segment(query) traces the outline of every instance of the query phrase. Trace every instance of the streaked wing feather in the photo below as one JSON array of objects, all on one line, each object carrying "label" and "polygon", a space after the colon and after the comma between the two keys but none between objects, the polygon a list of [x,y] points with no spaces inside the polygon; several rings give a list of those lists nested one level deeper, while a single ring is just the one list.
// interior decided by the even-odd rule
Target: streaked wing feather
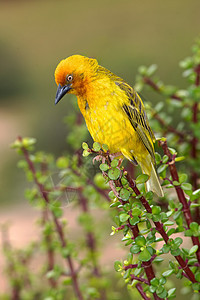
[{"label": "streaked wing feather", "polygon": [[154,160],[154,154],[153,141],[155,141],[155,138],[153,133],[149,125],[149,123],[145,112],[144,107],[139,96],[127,83],[122,81],[122,82],[116,81],[118,82],[115,82],[126,94],[128,98],[129,103],[128,104],[124,104],[122,108],[128,117],[131,124],[146,148]]}]

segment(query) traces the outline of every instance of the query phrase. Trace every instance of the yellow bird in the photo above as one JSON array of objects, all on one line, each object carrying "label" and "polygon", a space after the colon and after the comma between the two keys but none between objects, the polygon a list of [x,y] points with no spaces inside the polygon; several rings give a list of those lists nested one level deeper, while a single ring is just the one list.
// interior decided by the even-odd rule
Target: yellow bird
[{"label": "yellow bird", "polygon": [[163,197],[163,192],[158,179],[155,169],[154,144],[155,138],[149,124],[142,100],[135,90],[122,79],[98,64],[97,60],[78,55],[73,55],[61,61],[58,65],[55,71],[55,80],[58,87],[56,95],[55,104],[59,102],[66,93],[75,94],[78,99],[78,105],[85,119],[87,127],[94,141],[101,144],[106,144],[109,148],[110,153],[121,153],[129,160],[136,165],[138,164],[141,166],[142,172],[149,175],[149,179],[147,182],[147,191],[151,190],[159,196]]}]

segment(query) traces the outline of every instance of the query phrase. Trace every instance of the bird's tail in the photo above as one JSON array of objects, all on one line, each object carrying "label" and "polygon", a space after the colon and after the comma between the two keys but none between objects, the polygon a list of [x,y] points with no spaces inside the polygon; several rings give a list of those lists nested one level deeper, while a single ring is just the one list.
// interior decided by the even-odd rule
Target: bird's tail
[{"label": "bird's tail", "polygon": [[156,193],[159,197],[163,197],[164,195],[163,191],[158,178],[157,174],[155,170],[154,164],[153,164],[151,160],[150,165],[151,167],[146,168],[146,166],[144,165],[140,166],[142,167],[142,172],[149,175],[150,176],[148,182],[147,180],[146,184],[147,191],[152,191]]}]

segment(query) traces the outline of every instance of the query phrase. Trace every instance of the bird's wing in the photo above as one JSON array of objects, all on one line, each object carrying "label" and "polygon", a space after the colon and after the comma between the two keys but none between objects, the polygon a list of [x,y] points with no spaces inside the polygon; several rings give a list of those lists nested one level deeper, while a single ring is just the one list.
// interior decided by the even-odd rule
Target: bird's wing
[{"label": "bird's wing", "polygon": [[123,104],[122,108],[125,113],[127,116],[131,124],[138,135],[140,139],[150,154],[154,161],[154,150],[153,143],[155,139],[154,135],[151,129],[147,118],[142,101],[139,96],[126,82],[122,81],[116,81],[115,83],[120,89],[124,91],[126,95],[128,100],[127,102]]}]

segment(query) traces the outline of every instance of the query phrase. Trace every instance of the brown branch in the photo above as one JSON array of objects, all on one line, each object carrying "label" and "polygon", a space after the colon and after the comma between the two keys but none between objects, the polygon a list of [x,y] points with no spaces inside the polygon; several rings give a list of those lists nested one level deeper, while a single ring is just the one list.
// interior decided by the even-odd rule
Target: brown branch
[{"label": "brown branch", "polygon": [[143,299],[147,300],[151,300],[146,294],[143,290],[142,286],[139,282],[138,284],[137,282],[136,287],[138,291],[142,297]]},{"label": "brown branch", "polygon": [[[38,188],[42,197],[48,206],[49,203],[50,205],[50,199],[49,201],[48,195],[45,190],[44,185],[39,182],[36,175],[36,170],[34,165],[30,158],[29,153],[23,146],[21,149],[27,162],[34,179],[34,181]],[[68,255],[66,259],[67,262],[69,267],[72,280],[72,282],[77,299],[82,300],[84,299],[81,291],[80,290],[77,278],[77,273],[76,273],[72,259],[70,255]],[[66,248],[67,244],[65,239],[63,230],[62,226],[57,218],[53,212],[54,211],[51,211],[56,230],[60,239],[61,245],[64,248]],[[22,142],[22,137],[18,137],[19,141]]]},{"label": "brown branch", "polygon": [[[144,83],[148,85],[154,89],[156,91],[161,93],[162,91],[160,87],[150,78],[146,76],[144,76],[143,79]],[[171,98],[178,101],[182,101],[181,97],[177,96],[174,92],[174,94],[170,95],[170,99]]]},{"label": "brown branch", "polygon": [[187,139],[187,135],[183,132],[179,131],[171,126],[165,123],[165,121],[155,112],[154,111],[152,117],[156,119],[160,124],[162,127],[166,128],[165,133],[167,132],[171,132],[177,135],[180,139],[180,140],[184,140]]},{"label": "brown branch", "polygon": [[[192,144],[191,155],[193,159],[196,159],[197,157],[197,150],[198,138],[195,136],[193,136],[191,143]],[[193,114],[192,119],[193,124],[198,122],[198,102],[195,102],[193,105],[192,110]],[[198,182],[198,176],[197,172],[193,170],[191,176],[192,182],[194,189],[195,191],[198,187],[197,180]],[[198,64],[194,70],[196,74],[195,86],[198,87],[200,84],[200,64]],[[196,207],[195,212],[195,219],[198,223],[200,219],[200,211],[199,207]]]},{"label": "brown branch", "polygon": [[[110,199],[108,195],[107,191],[100,188],[89,178],[87,178],[87,183],[95,188],[97,192],[103,196],[109,203],[110,201]],[[76,171],[78,170],[71,169],[74,174],[79,177],[81,176],[80,172]]]},{"label": "brown branch", "polygon": [[[148,261],[143,263],[144,270],[147,277],[148,282],[150,285],[150,281],[154,278],[155,278],[155,273],[152,264],[151,260]],[[139,236],[139,229],[137,225],[131,225],[129,219],[128,221],[129,227],[133,235],[134,239],[138,236]],[[115,187],[115,185],[119,187],[123,187],[123,186],[120,179],[116,180],[110,180],[111,184],[110,185],[115,194],[118,194],[114,187]],[[154,299],[157,300],[162,299],[155,293],[153,293]],[[118,198],[121,204],[124,205],[128,202],[126,201],[122,201],[118,195]],[[109,166],[111,162],[109,155],[107,155],[106,159],[108,163]]]},{"label": "brown branch", "polygon": [[[9,280],[11,285],[10,289],[11,295],[11,300],[20,300],[21,298],[21,285],[16,282],[17,277],[18,279],[18,273],[17,275],[15,264],[13,258],[13,253],[12,256],[9,260],[7,257],[7,272],[10,280]],[[7,225],[3,225],[2,228],[1,232],[2,234],[2,247],[4,252],[8,255],[8,253],[12,253],[12,247],[9,238],[8,234],[8,230]]]},{"label": "brown branch", "polygon": [[[147,283],[150,285],[151,280],[155,278],[156,277],[155,274],[152,264],[151,260],[150,260],[146,262],[141,263],[144,268],[145,273],[147,277]],[[139,236],[139,230],[137,225],[131,225],[129,220],[128,219],[129,224],[129,228],[131,229],[134,239],[138,236]],[[154,299],[157,300],[161,299],[154,291],[153,295]],[[144,279],[143,282],[145,282]]]},{"label": "brown branch", "polygon": [[137,280],[146,284],[149,285],[148,279],[147,281],[145,278],[144,278],[136,276],[133,274],[130,275],[132,280]]},{"label": "brown branch", "polygon": [[[188,265],[183,259],[180,255],[176,256],[175,257],[175,258],[179,263],[182,269],[183,269],[192,283],[196,282],[195,278],[193,273],[188,266]],[[166,244],[168,243],[169,238],[163,227],[163,224],[159,222],[156,222],[154,221],[155,226],[157,230],[163,238]],[[137,195],[141,195],[140,191],[138,189],[136,186],[136,185],[132,178],[131,179],[127,173],[126,177],[130,185],[130,186],[136,194]],[[140,198],[140,200],[147,211],[148,213],[152,213],[152,210],[148,202],[143,195]]]},{"label": "brown branch", "polygon": [[[193,221],[189,205],[186,198],[181,186],[175,186],[175,188],[178,198],[180,202],[183,206],[183,212],[188,228],[190,228],[190,225]],[[167,141],[160,141],[160,145],[161,145],[166,156],[167,155],[169,158],[169,167],[170,173],[172,177],[173,181],[175,181],[179,182],[179,178],[175,163],[175,161],[172,156],[172,155],[169,150],[167,145]],[[199,264],[200,262],[200,242],[198,238],[198,237],[193,236],[191,237],[193,244],[193,245],[197,245],[198,247],[196,254]]]},{"label": "brown branch", "polygon": [[[86,231],[86,240],[87,246],[91,254],[93,266],[93,275],[98,278],[100,278],[102,275],[99,267],[95,258],[96,256],[96,241],[93,232],[88,231],[87,233]],[[84,213],[89,213],[89,210],[88,201],[84,196],[82,192],[82,189],[79,189],[78,194],[79,192],[79,200],[81,208]],[[100,290],[100,295],[99,300],[105,300],[106,298],[105,288]]]},{"label": "brown branch", "polygon": [[[50,234],[44,236],[47,247],[47,257],[48,271],[52,270],[54,269],[55,259],[54,251],[52,245],[52,238]],[[43,211],[42,221],[44,226],[47,222],[49,222],[49,219],[47,207],[45,207]],[[48,279],[51,287],[54,288],[57,286],[56,280],[54,278],[50,278]]]}]

